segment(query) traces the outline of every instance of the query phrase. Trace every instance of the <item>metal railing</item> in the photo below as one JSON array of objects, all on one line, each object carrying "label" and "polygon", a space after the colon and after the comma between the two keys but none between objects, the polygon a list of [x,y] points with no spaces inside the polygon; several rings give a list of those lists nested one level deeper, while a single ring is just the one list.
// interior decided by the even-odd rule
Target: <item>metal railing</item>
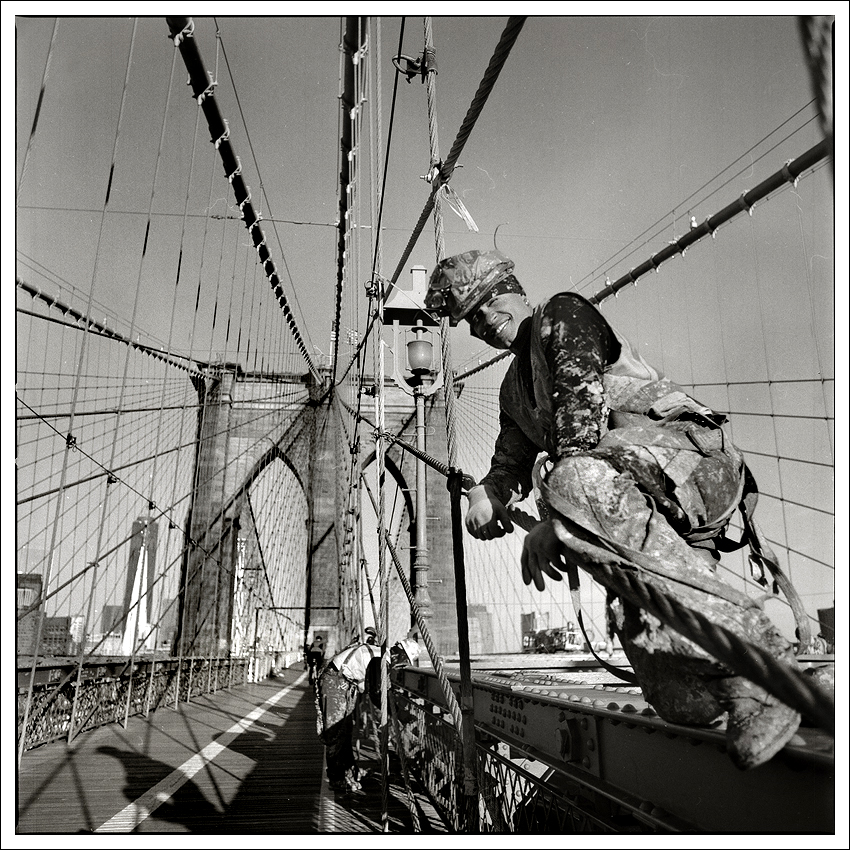
[{"label": "metal railing", "polygon": [[402,731],[396,747],[403,748],[410,779],[418,783],[446,824],[453,831],[471,833],[516,833],[539,832],[570,833],[624,833],[665,831],[663,825],[653,818],[643,821],[636,801],[618,801],[594,784],[535,760],[482,729],[476,729],[476,746],[478,790],[477,806],[468,815],[463,793],[463,757],[452,717],[446,709],[395,686],[393,692]]},{"label": "metal railing", "polygon": [[[26,727],[22,728],[30,669],[24,666],[18,668],[17,705],[18,736],[24,739],[24,750],[58,740],[71,739],[78,734],[111,723],[124,723],[128,716],[145,716],[158,709],[176,706],[179,702],[189,702],[194,698],[255,680],[262,671],[252,668],[253,659],[242,657],[201,658],[191,657],[180,660],[171,658],[159,659],[108,659],[83,665],[81,677],[77,677],[78,666],[72,662],[39,665]],[[267,675],[272,659],[265,659],[263,674]]]}]

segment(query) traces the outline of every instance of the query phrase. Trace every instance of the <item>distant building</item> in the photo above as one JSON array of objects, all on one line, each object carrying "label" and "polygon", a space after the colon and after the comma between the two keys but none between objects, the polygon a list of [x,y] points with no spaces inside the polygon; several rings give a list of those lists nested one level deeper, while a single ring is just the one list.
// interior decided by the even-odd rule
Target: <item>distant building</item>
[{"label": "distant building", "polygon": [[89,656],[118,656],[122,655],[122,635],[119,633],[95,633],[87,638],[86,645],[86,654]]},{"label": "distant building", "polygon": [[[34,651],[39,622],[43,614],[40,602],[42,591],[42,575],[35,573],[17,573],[16,586],[16,621],[17,627],[16,632],[17,654],[22,655],[32,655]],[[23,616],[23,612],[35,604],[39,603],[35,609]]]},{"label": "distant building", "polygon": [[74,640],[72,632],[77,618],[69,616],[61,616],[57,617],[45,617],[42,635],[40,655],[47,656],[66,656],[76,654],[79,648],[78,643]]},{"label": "distant building", "polygon": [[492,616],[486,605],[480,604],[469,604],[468,609],[469,646],[471,654],[476,655],[493,653],[494,640],[492,622]]},{"label": "distant building", "polygon": [[157,641],[158,647],[168,646],[172,646],[177,630],[178,600],[164,600],[162,600],[158,621],[159,627]]},{"label": "distant building", "polygon": [[156,522],[144,517],[140,517],[133,522],[123,609],[125,612],[130,610],[131,606],[143,593],[145,594],[137,610],[144,622],[150,622],[153,602],[153,590],[156,568],[156,552],[158,536],[158,527]]},{"label": "distant building", "polygon": [[835,645],[835,607],[827,609],[818,609],[818,614],[820,629],[819,633],[825,644],[827,653],[833,653]]},{"label": "distant building", "polygon": [[124,627],[123,654],[128,655],[132,654],[136,648],[134,644],[145,636],[152,619],[154,596],[154,584],[156,572],[156,552],[158,536],[158,527],[156,522],[144,517],[140,517],[133,522],[123,610],[127,614]]},{"label": "distant building", "polygon": [[123,635],[124,627],[123,619],[124,609],[123,605],[105,605],[102,610],[101,629],[103,634],[109,634],[114,633]]}]

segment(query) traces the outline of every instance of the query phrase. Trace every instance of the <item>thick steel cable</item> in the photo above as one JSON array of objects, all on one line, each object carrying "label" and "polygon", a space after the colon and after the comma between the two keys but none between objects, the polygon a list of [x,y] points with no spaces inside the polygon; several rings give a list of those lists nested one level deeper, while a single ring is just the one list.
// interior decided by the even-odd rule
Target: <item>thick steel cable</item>
[{"label": "thick steel cable", "polygon": [[393,283],[397,281],[434,207],[435,197],[440,185],[448,182],[452,175],[455,165],[482,110],[492,90],[525,21],[525,17],[511,17],[508,21],[476,93],[464,119],[448,156],[440,169],[439,179],[433,182],[431,193],[391,279]]},{"label": "thick steel cable", "polygon": [[424,619],[396,550],[387,531],[385,535],[387,545],[406,596],[435,671],[448,708],[454,721],[455,731],[459,736],[462,726],[462,718],[460,706],[450,684],[444,667],[443,660],[433,642],[426,620]]},{"label": "thick steel cable", "polygon": [[647,260],[613,282],[588,299],[592,304],[597,304],[626,286],[636,283],[637,279],[652,271],[658,271],[662,263],[680,253],[684,254],[689,247],[709,235],[714,236],[719,227],[744,212],[751,214],[755,204],[786,184],[795,184],[805,170],[812,168],[828,156],[828,146],[825,140],[814,146],[797,158],[789,161],[779,170],[731,203],[652,256]]},{"label": "thick steel cable", "polygon": [[[787,183],[795,184],[803,175],[804,171],[817,165],[828,157],[827,141],[822,141],[797,158],[790,161],[778,171],[725,207],[648,259],[606,286],[587,300],[596,305],[630,284],[636,284],[638,279],[652,271],[658,272],[662,263],[678,254],[684,255],[689,247],[709,235],[713,237],[720,225],[726,223],[744,212],[751,213],[755,203],[766,198],[769,194]],[[503,352],[459,376],[455,380],[466,378],[491,366],[508,356],[509,352]]]},{"label": "thick steel cable", "polygon": [[[236,83],[229,62],[217,18],[213,15],[213,20],[215,24],[217,45],[215,81],[218,81],[218,51],[219,45],[231,83],[235,100],[245,132],[247,142],[260,184],[260,190],[263,196],[269,215],[262,219],[271,223],[281,255],[281,261],[284,267],[292,289],[293,300],[303,319],[303,312],[301,308],[286,257],[276,225],[281,222],[300,224],[305,222],[288,222],[284,220],[277,219],[273,214],[269,197],[265,190],[259,163],[253,145],[243,110],[241,100],[236,89]],[[332,223],[320,225],[332,227]],[[309,327],[306,331],[309,343]],[[231,218],[225,214],[222,218]],[[215,218],[220,216],[209,216]]]},{"label": "thick steel cable", "polygon": [[281,281],[269,251],[259,218],[252,204],[250,191],[244,181],[241,164],[233,149],[229,139],[229,129],[220,112],[214,96],[215,82],[211,83],[193,35],[194,26],[190,17],[166,17],[172,39],[180,52],[188,71],[194,99],[199,103],[207,120],[212,141],[220,155],[227,180],[231,184],[236,202],[242,214],[242,220],[248,230],[261,265],[287,322],[294,340],[309,370],[320,384],[323,380],[304,341],[282,286]]},{"label": "thick steel cable", "polygon": [[[634,237],[625,245],[588,272],[574,284],[574,289],[580,292],[594,279],[603,273],[604,268],[620,264],[630,255],[660,236],[672,221],[675,228],[678,212],[685,208],[690,216],[690,209],[696,205],[705,203],[746,172],[750,172],[751,168],[771,154],[775,149],[801,131],[813,118],[809,118],[800,126],[772,144],[770,148],[754,157],[753,152],[762,144],[792,121],[812,104],[811,100],[803,106],[709,179]],[[699,200],[695,200],[699,194],[736,165],[743,162],[745,166],[728,176],[718,185]],[[639,246],[634,244],[643,239]]]},{"label": "thick steel cable", "polygon": [[111,329],[61,301],[57,297],[53,297],[43,292],[37,287],[27,283],[20,278],[16,278],[16,286],[28,294],[34,299],[41,301],[50,307],[58,310],[64,315],[70,315],[77,323],[85,323],[81,330],[111,338],[178,369],[199,377],[202,373],[195,369],[173,360],[167,355],[150,346],[135,342],[131,338]]},{"label": "thick steel cable", "polygon": [[360,105],[356,89],[360,54],[362,50],[360,17],[348,16],[342,19],[346,25],[340,41],[343,86],[339,96],[340,123],[338,207],[337,214],[337,277],[335,293],[333,326],[336,330],[331,351],[332,364],[331,385],[335,386],[338,364],[339,342],[341,333],[342,301],[346,275],[346,265],[351,253],[348,249],[351,236],[350,220],[353,214],[354,193],[357,174],[354,158],[357,154],[356,141],[357,127],[359,123]]},{"label": "thick steel cable", "polygon": [[642,579],[632,564],[621,556],[574,536],[571,545],[594,564],[591,568],[582,560],[577,561],[595,580],[638,607],[646,610],[700,647],[735,673],[744,676],[792,708],[813,719],[828,732],[835,734],[834,700],[800,671],[778,661],[762,648],[748,642],[724,627],[715,624],[698,611],[689,609],[669,594]]}]

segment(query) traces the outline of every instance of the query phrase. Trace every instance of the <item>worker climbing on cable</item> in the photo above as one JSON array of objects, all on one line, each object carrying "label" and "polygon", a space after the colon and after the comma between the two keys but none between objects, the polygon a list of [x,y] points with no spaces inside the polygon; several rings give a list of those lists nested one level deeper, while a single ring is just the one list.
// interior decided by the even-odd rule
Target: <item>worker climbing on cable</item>
[{"label": "worker climbing on cable", "polygon": [[[364,641],[357,640],[332,657],[325,665],[318,678],[321,717],[323,730],[321,736],[326,748],[326,761],[328,781],[333,790],[344,792],[358,791],[363,773],[357,765],[353,745],[354,715],[359,695],[365,692],[368,682],[370,695],[374,703],[379,703],[381,646],[371,642],[374,638],[374,628]],[[419,658],[419,648],[416,640],[404,639],[389,648],[389,666],[403,666],[412,664]]]},{"label": "worker climbing on cable", "polygon": [[[514,273],[514,263],[497,251],[472,251],[441,260],[431,275],[425,307],[456,324],[465,318],[474,337],[515,355],[500,388],[500,428],[489,472],[469,493],[466,530],[480,540],[491,540],[514,530],[508,508],[536,489],[542,497],[540,522],[526,535],[521,560],[523,580],[540,590],[567,571],[571,586],[577,586],[577,565],[601,581],[606,571],[639,577],[644,584],[766,652],[779,664],[796,667],[795,654],[756,601],[722,581],[715,572],[719,551],[728,548],[725,529],[739,504],[752,551],[774,571],[767,545],[751,519],[755,486],[741,455],[722,428],[725,418],[695,400],[645,361],[588,300],[573,292],[560,292],[533,309]],[[743,769],[765,763],[791,739],[800,723],[799,713],[716,659],[634,601],[608,591],[612,623],[646,697],[665,721],[705,726],[727,712],[727,745],[732,760]]]}]

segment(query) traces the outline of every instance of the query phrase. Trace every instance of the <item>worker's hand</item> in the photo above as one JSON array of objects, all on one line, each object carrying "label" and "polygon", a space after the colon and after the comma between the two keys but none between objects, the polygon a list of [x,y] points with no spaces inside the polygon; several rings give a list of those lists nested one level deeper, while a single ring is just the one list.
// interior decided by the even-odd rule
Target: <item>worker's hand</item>
[{"label": "worker's hand", "polygon": [[477,485],[469,490],[469,505],[465,520],[467,530],[473,537],[483,540],[495,539],[513,531],[513,524],[503,503],[495,497],[486,485]]},{"label": "worker's hand", "polygon": [[524,583],[528,586],[532,581],[539,592],[545,589],[544,574],[556,581],[562,580],[561,571],[566,571],[568,567],[563,554],[562,546],[555,533],[551,521],[544,521],[535,526],[526,536],[521,556],[522,575]]}]

